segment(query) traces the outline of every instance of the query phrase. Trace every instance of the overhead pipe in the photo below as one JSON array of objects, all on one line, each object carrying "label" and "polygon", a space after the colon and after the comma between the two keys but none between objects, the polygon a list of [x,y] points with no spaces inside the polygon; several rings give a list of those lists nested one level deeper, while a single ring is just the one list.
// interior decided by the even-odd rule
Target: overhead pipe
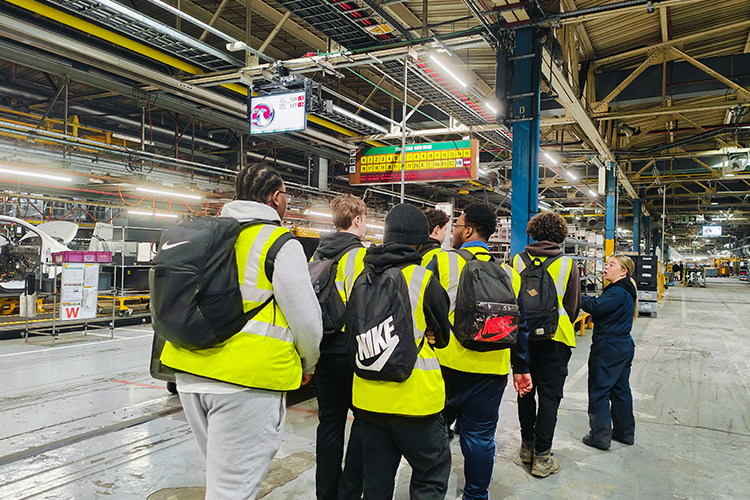
[{"label": "overhead pipe", "polygon": [[[146,0],[151,3],[158,6],[195,25],[221,38],[229,43],[238,43],[240,41],[211,26],[160,0]],[[245,50],[262,59],[269,62],[273,62],[276,60],[271,57],[248,46],[243,41],[242,45]]]},{"label": "overhead pipe", "polygon": [[[32,0],[7,0],[15,5],[63,24],[120,46],[156,61],[192,74],[201,74],[204,72],[199,68],[162,52],[91,23],[51,7]],[[308,120],[326,128],[351,136],[360,135],[325,119],[308,115]],[[233,84],[223,84],[224,87],[247,96],[247,89],[241,85]],[[386,146],[382,143],[374,141],[368,143],[374,146]]]}]

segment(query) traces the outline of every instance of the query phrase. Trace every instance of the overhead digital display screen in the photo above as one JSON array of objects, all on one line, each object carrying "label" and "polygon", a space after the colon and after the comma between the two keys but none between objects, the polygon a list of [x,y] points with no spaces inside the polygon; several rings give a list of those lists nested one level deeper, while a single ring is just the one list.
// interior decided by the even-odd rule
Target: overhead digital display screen
[{"label": "overhead digital display screen", "polygon": [[702,232],[701,236],[706,237],[713,237],[722,236],[722,226],[702,226]]},{"label": "overhead digital display screen", "polygon": [[250,135],[288,132],[306,130],[306,91],[299,91],[251,97],[249,101],[248,112],[248,118],[250,122]]},{"label": "overhead digital display screen", "polygon": [[[478,175],[479,140],[466,140],[419,144],[406,146],[405,182],[451,181],[477,179]],[[400,146],[370,148],[356,151],[356,157],[351,158],[349,179],[351,185],[400,183],[402,158]]]}]

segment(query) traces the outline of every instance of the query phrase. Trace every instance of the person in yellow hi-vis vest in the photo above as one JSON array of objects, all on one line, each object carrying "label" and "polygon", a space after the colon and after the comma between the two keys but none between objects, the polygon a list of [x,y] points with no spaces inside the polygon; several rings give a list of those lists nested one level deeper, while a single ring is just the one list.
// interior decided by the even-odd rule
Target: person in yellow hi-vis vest
[{"label": "person in yellow hi-vis vest", "polygon": [[427,242],[420,248],[420,255],[423,257],[421,266],[425,267],[430,263],[437,253],[443,251],[442,246],[447,234],[448,224],[450,217],[444,212],[433,208],[429,208],[423,212],[427,218],[430,232],[430,236]]},{"label": "person in yellow hi-vis vest", "polygon": [[446,292],[430,271],[420,266],[421,258],[417,250],[429,237],[426,217],[414,206],[399,203],[390,211],[385,220],[383,245],[370,247],[366,253],[364,271],[355,279],[347,278],[348,314],[346,330],[349,343],[349,355],[355,366],[352,394],[353,405],[358,410],[356,419],[361,421],[364,445],[364,478],[363,491],[365,500],[389,500],[393,498],[396,474],[402,457],[406,458],[412,469],[409,497],[413,500],[442,500],[447,492],[451,458],[446,424],[442,414],[445,401],[445,388],[438,361],[432,346],[444,347],[449,340],[450,326],[448,319],[449,302]]},{"label": "person in yellow hi-vis vest", "polygon": [[[464,459],[465,485],[463,491],[463,500],[487,499],[495,461],[495,436],[498,420],[498,412],[512,363],[514,388],[522,395],[531,390],[531,379],[528,366],[527,337],[522,301],[518,300],[520,315],[517,331],[516,345],[508,349],[481,352],[464,347],[453,333],[447,346],[437,352],[446,386],[446,406],[444,414],[449,425],[455,421]],[[457,251],[439,253],[427,268],[435,268],[441,283],[448,292],[451,304],[450,317],[451,324],[456,328],[456,301],[462,274],[471,255],[462,252],[469,252],[476,259],[489,262],[492,258],[487,242],[496,229],[497,224],[495,212],[488,206],[477,203],[466,207],[454,226],[452,245]],[[520,289],[520,276],[506,263],[501,266],[509,278],[505,286],[502,281],[498,284],[506,288],[511,287],[510,296],[517,300]]]},{"label": "person in yellow hi-vis vest", "polygon": [[[332,332],[325,331],[320,348],[321,354],[316,368],[315,381],[319,421],[316,437],[316,490],[317,500],[336,500],[362,497],[362,446],[361,427],[358,419],[353,422],[346,452],[345,464],[342,472],[342,460],[344,456],[345,429],[348,411],[351,406],[353,371],[346,356],[346,339],[343,330]],[[338,259],[335,277],[335,285],[345,305],[346,299],[344,284],[346,276],[358,276],[364,266],[363,260],[366,250],[361,242],[365,232],[367,207],[361,198],[348,194],[335,197],[331,203],[332,219],[337,231],[322,238],[312,260]]]},{"label": "person in yellow hi-vis vest", "polygon": [[278,172],[267,164],[247,166],[237,175],[235,200],[224,205],[219,216],[235,218],[239,221],[267,220],[273,223],[250,226],[240,233],[235,246],[244,311],[248,311],[274,298],[236,334],[218,345],[204,349],[189,350],[167,342],[161,355],[161,363],[177,370],[176,381],[182,406],[200,449],[206,460],[206,500],[254,499],[280,445],[286,413],[286,391],[294,390],[310,381],[318,358],[322,331],[321,311],[309,277],[305,255],[301,243],[292,239],[283,245],[276,256],[272,278],[266,276],[266,254],[273,242],[288,230],[278,224],[285,214],[290,197]]},{"label": "person in yellow hi-vis vest", "polygon": [[[560,467],[558,460],[552,456],[551,450],[558,409],[563,396],[563,389],[568,370],[568,364],[575,342],[573,324],[579,312],[581,304],[580,277],[578,269],[571,257],[564,256],[560,246],[564,242],[568,232],[567,224],[561,216],[552,212],[544,212],[532,217],[527,226],[527,234],[536,242],[527,246],[524,252],[515,256],[513,262],[514,267],[523,277],[526,266],[525,259],[531,259],[544,265],[546,259],[555,259],[545,268],[554,282],[556,299],[557,329],[551,338],[535,341],[529,304],[525,309],[530,332],[529,341],[530,373],[534,387],[530,393],[518,396],[518,408],[522,439],[520,456],[523,462],[532,464],[531,474],[538,477],[546,477],[559,471]],[[525,292],[537,298],[536,292],[532,289]]]}]

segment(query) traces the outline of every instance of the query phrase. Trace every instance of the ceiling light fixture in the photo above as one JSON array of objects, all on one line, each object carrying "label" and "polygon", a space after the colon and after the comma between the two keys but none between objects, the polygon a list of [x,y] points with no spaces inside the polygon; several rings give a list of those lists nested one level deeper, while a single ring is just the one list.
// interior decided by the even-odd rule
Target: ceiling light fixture
[{"label": "ceiling light fixture", "polygon": [[556,160],[550,155],[546,152],[543,152],[544,156],[549,159],[552,163],[556,165],[558,164],[557,160]]},{"label": "ceiling light fixture", "polygon": [[497,115],[498,113],[498,112],[494,107],[489,104],[491,103],[486,102],[485,105],[489,110],[493,112],[493,114]]},{"label": "ceiling light fixture", "polygon": [[203,198],[199,195],[187,194],[179,193],[154,189],[139,187],[137,187],[136,191],[162,195],[166,196],[175,197],[186,198],[191,199],[200,200]]},{"label": "ceiling light fixture", "polygon": [[384,226],[380,225],[370,224],[366,224],[366,226],[372,228],[376,229],[380,229],[383,230],[384,228]]},{"label": "ceiling light fixture", "polygon": [[153,216],[167,218],[178,218],[178,215],[174,214],[170,214],[153,212],[144,212],[138,211],[130,210],[127,212],[131,215],[146,216]]},{"label": "ceiling light fixture", "polygon": [[306,213],[306,215],[310,215],[319,216],[323,217],[332,218],[332,214],[320,212],[317,212],[309,210]]},{"label": "ceiling light fixture", "polygon": [[577,177],[569,171],[566,171],[567,176],[574,180],[577,180]]},{"label": "ceiling light fixture", "polygon": [[597,193],[590,189],[589,192],[590,196],[595,197],[597,197]]},{"label": "ceiling light fixture", "polygon": [[449,75],[458,83],[463,87],[467,89],[467,84],[464,82],[454,73],[443,63],[434,55],[430,55],[430,58],[444,70]]},{"label": "ceiling light fixture", "polygon": [[12,169],[4,168],[0,168],[0,174],[7,174],[20,176],[25,177],[39,178],[49,180],[64,182],[71,182],[73,178],[46,174],[34,172],[30,172]]}]

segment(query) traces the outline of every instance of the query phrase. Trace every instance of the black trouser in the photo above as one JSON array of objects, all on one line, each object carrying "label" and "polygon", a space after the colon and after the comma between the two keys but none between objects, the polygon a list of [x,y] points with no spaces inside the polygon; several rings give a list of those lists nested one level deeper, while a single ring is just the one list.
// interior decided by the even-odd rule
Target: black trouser
[{"label": "black trouser", "polygon": [[[568,373],[568,363],[571,356],[571,348],[563,343],[552,340],[528,341],[530,362],[529,367],[533,385],[532,391],[522,397],[518,397],[518,408],[522,439],[529,442],[535,441],[535,453],[543,453],[551,449],[560,401],[563,397],[563,386]],[[538,395],[538,411],[537,406],[536,395]]]},{"label": "black trouser", "polygon": [[342,473],[342,460],[344,452],[345,430],[348,409],[351,407],[353,371],[349,365],[345,354],[321,354],[316,368],[315,379],[318,404],[319,423],[317,429],[316,452],[316,494],[318,500],[349,500],[361,498],[362,488],[362,433],[359,419],[355,419],[352,425],[344,469]]},{"label": "black trouser", "polygon": [[588,410],[592,440],[608,448],[613,435],[621,441],[629,442],[634,439],[635,425],[633,410],[633,401],[629,383],[629,378],[635,351],[635,345],[630,335],[611,337],[598,335],[593,338],[588,365],[589,369],[588,389],[589,395]]},{"label": "black trouser", "polygon": [[410,488],[410,500],[443,500],[446,496],[451,464],[451,458],[447,428],[444,417],[440,415],[429,417],[406,417],[362,412],[358,417],[362,425],[364,445],[364,500],[391,500],[394,494],[395,478],[401,458],[405,457],[412,469]]}]

